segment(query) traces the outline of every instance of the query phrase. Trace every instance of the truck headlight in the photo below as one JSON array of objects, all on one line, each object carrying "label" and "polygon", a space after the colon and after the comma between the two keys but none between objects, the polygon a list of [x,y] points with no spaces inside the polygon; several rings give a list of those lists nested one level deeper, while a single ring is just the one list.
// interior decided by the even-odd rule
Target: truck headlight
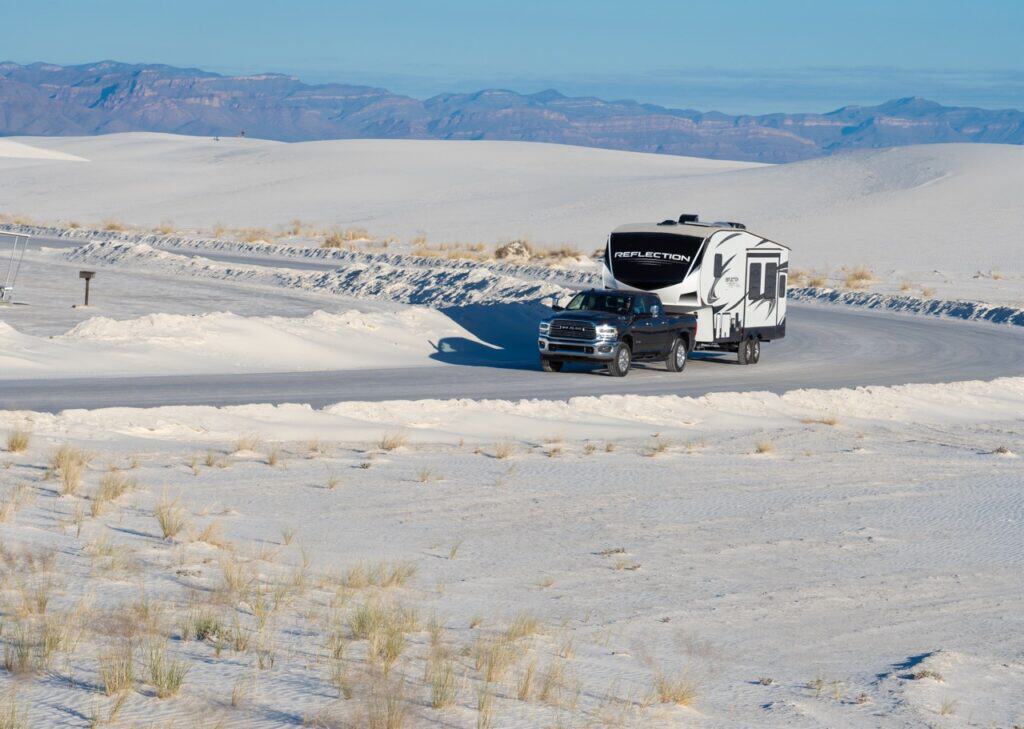
[{"label": "truck headlight", "polygon": [[540,333],[545,334],[549,332],[550,328],[550,322],[543,321],[539,325],[539,329]]},{"label": "truck headlight", "polygon": [[600,338],[605,338],[617,336],[617,329],[615,326],[607,324],[600,324],[595,329],[596,335]]}]

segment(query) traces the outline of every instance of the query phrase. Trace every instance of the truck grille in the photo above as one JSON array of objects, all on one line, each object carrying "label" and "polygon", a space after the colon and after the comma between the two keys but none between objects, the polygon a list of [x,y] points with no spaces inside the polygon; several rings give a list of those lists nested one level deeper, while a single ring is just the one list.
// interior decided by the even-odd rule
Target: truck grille
[{"label": "truck grille", "polygon": [[595,328],[593,324],[589,322],[559,319],[555,319],[550,323],[549,336],[554,338],[571,339],[589,340],[595,338]]}]

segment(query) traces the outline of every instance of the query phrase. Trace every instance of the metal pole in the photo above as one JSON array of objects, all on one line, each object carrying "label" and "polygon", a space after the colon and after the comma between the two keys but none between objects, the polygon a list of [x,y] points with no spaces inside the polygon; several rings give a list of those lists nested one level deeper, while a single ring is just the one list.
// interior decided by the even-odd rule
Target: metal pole
[{"label": "metal pole", "polygon": [[90,279],[86,277],[85,282],[85,290],[84,305],[88,307],[89,301],[89,297]]}]

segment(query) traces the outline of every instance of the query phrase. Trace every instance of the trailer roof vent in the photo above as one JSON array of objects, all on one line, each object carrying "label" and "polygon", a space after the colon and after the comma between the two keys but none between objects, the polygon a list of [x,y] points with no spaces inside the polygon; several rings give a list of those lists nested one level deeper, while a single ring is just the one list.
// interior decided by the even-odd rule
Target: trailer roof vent
[{"label": "trailer roof vent", "polygon": [[678,222],[681,224],[692,223],[699,221],[699,216],[696,214],[683,214],[679,216]]},{"label": "trailer roof vent", "polygon": [[738,222],[728,221],[724,224],[732,228],[742,230],[746,230],[745,224]]},{"label": "trailer roof vent", "polygon": [[658,223],[659,226],[672,226],[677,225],[677,221],[669,219]]}]

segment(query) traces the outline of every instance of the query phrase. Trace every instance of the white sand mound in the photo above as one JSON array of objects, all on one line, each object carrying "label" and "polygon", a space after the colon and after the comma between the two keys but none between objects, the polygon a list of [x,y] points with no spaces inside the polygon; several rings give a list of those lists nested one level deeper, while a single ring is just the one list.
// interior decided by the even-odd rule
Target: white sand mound
[{"label": "white sand mound", "polygon": [[[314,436],[349,442],[378,437],[379,433],[401,431],[412,441],[424,443],[489,442],[509,437],[538,440],[555,434],[568,440],[649,437],[653,431],[676,439],[730,432],[805,427],[807,421],[839,414],[838,427],[887,427],[895,424],[957,426],[1018,420],[1024,401],[1024,378],[1003,378],[988,382],[977,381],[829,390],[797,390],[780,395],[764,392],[714,393],[698,397],[623,395],[572,398],[568,400],[434,400],[367,402],[342,402],[317,410],[306,404],[257,404],[225,407],[181,406],[65,411],[57,415],[33,413],[30,417],[37,431],[62,433],[72,437],[87,437],[92,430],[163,440],[231,440],[239,433],[254,432],[269,438],[303,440]],[[0,410],[0,424],[24,420],[26,413]]]},{"label": "white sand mound", "polygon": [[30,139],[32,146],[88,157],[93,163],[72,168],[17,165],[2,159],[7,211],[53,220],[99,221],[111,216],[145,226],[171,219],[181,226],[278,226],[298,217],[310,223],[364,227],[378,235],[411,236],[424,233],[433,240],[486,241],[525,235],[545,244],[572,243],[587,251],[601,245],[609,229],[623,222],[660,219],[690,210],[710,219],[741,220],[754,230],[794,246],[796,267],[868,264],[881,273],[890,268],[926,273],[937,269],[969,279],[976,269],[1024,272],[1024,259],[1019,244],[1020,204],[1018,191],[1024,186],[1024,147],[1001,145],[928,145],[865,151],[777,166],[516,142],[344,140],[290,144],[247,139],[211,139],[152,134],[121,134],[88,138]]},{"label": "white sand mound", "polygon": [[28,145],[11,139],[0,138],[0,158],[75,161],[89,161],[86,159],[78,156],[57,151]]},{"label": "white sand mound", "polygon": [[271,317],[249,318],[227,313],[192,315],[154,314],[123,322],[99,316],[85,321],[63,335],[47,338],[25,335],[0,321],[0,370],[6,378],[137,375],[330,370],[431,364],[431,356],[450,339],[472,342],[475,346],[488,347],[437,310],[412,307],[397,313],[348,311],[336,315],[318,311],[304,318]]}]

